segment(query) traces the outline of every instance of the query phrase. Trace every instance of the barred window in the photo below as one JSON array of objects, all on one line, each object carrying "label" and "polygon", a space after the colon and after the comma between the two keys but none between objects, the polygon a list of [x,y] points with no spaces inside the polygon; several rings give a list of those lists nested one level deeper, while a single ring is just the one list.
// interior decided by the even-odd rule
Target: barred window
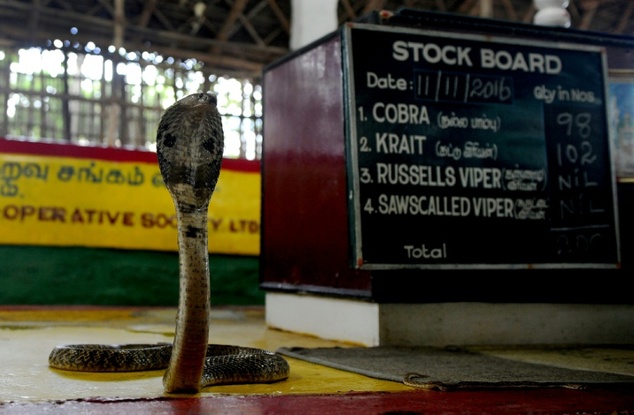
[{"label": "barred window", "polygon": [[128,52],[111,46],[105,51],[89,42],[85,45],[57,40],[50,42],[47,49],[35,48],[13,50],[5,48],[0,50],[0,136],[38,140],[66,141],[83,145],[101,145],[155,150],[155,134],[159,119],[165,108],[186,95],[203,90],[216,92],[225,134],[225,158],[260,159],[262,146],[262,90],[258,79],[219,76],[194,59],[182,61],[148,52]]}]

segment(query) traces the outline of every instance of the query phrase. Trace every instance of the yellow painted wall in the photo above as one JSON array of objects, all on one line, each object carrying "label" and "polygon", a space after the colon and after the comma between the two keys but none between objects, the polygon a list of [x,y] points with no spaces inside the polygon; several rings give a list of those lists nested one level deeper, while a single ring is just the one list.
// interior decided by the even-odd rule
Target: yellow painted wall
[{"label": "yellow painted wall", "polygon": [[[80,246],[173,251],[177,250],[176,218],[172,201],[163,183],[154,154],[143,151],[115,149],[91,149],[65,144],[31,143],[0,139],[0,244],[14,245]],[[257,168],[245,161],[225,160],[217,187],[211,201],[209,212],[209,251],[213,253],[255,255],[259,254],[260,217],[260,175],[258,162]]]}]

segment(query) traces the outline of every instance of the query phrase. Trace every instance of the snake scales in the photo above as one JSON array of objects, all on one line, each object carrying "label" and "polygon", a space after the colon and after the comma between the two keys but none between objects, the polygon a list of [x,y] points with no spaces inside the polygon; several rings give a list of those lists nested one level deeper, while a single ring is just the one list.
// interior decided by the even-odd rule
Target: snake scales
[{"label": "snake scales", "polygon": [[210,302],[207,219],[209,203],[219,176],[224,145],[222,126],[215,95],[203,92],[189,95],[167,108],[160,120],[157,132],[157,153],[159,168],[175,206],[178,224],[179,266],[179,297],[174,344],[155,344],[105,345],[93,344],[56,346],[49,356],[49,366],[61,369],[83,371],[129,371],[167,369],[163,378],[164,392],[197,393],[204,387],[217,384],[274,382],[285,379],[289,376],[289,365],[280,355],[260,349],[226,345],[208,345]]}]

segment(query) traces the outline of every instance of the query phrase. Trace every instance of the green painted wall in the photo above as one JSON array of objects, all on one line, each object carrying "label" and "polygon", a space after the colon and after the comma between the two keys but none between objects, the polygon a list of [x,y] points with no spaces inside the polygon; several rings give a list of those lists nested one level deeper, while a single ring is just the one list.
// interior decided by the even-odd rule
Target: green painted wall
[{"label": "green painted wall", "polygon": [[[178,254],[170,252],[138,251],[67,247],[0,246],[0,305],[120,305],[143,306],[176,306],[178,301]],[[241,256],[210,255],[211,281],[211,305],[263,305],[265,293],[259,289],[259,261],[257,257]]]}]

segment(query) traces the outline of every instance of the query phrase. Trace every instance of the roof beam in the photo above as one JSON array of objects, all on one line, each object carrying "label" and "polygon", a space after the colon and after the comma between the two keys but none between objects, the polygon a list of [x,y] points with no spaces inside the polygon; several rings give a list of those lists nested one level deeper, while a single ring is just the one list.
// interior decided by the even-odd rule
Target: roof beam
[{"label": "roof beam", "polygon": [[[253,26],[250,22],[248,17],[244,15],[242,10],[239,10],[236,14],[236,18],[233,20],[239,20],[244,28],[249,34],[254,42],[259,46],[264,47],[266,45]],[[258,12],[267,5],[265,1],[261,1],[254,6],[248,15],[250,17]],[[227,27],[227,33],[226,35],[228,40],[237,30],[239,26],[233,24]],[[224,0],[228,5],[232,5],[232,3],[230,0]],[[234,7],[238,1],[233,3]],[[246,5],[241,8],[244,9]],[[233,12],[233,5],[232,10]]]},{"label": "roof beam", "polygon": [[473,10],[477,5],[475,0],[466,0],[462,2],[462,3],[458,8],[458,13],[467,14],[472,14]]},{"label": "roof beam", "polygon": [[518,21],[518,15],[515,10],[513,4],[510,0],[502,0],[502,3],[504,7],[506,14],[506,19],[514,21]]},{"label": "roof beam", "polygon": [[614,32],[618,34],[623,34],[626,28],[631,22],[632,16],[634,13],[634,2],[630,0],[627,5],[621,16],[620,20]]},{"label": "roof beam", "polygon": [[[32,0],[33,8],[32,12],[30,16],[28,25],[29,29],[29,33],[32,34],[36,32],[38,26],[40,14],[41,4],[41,0]],[[31,40],[30,43],[33,43],[33,40]]]},{"label": "roof beam", "polygon": [[[216,46],[225,50],[251,55],[266,55],[279,56],[289,52],[286,48],[267,46],[259,46],[251,44],[224,41],[187,35],[171,30],[160,30],[132,25],[126,27],[126,33],[130,36],[137,34],[142,34],[156,40],[153,44],[158,44],[162,41],[175,41],[201,46],[205,45],[209,47]],[[78,12],[68,11],[45,7],[41,7],[40,21],[54,22],[61,22],[60,31],[56,33],[42,32],[41,26],[37,33],[39,39],[48,39],[52,37],[68,35],[68,26],[83,23],[112,33],[114,24],[112,20],[83,14]],[[0,5],[24,12],[32,12],[32,6],[27,3],[11,0],[0,0]],[[93,41],[98,41],[99,35],[95,34]],[[27,27],[22,27],[24,34]],[[14,25],[19,27],[19,21]]]},{"label": "roof beam", "polygon": [[156,5],[158,0],[148,0],[143,2],[144,6],[142,11],[138,19],[136,24],[141,27],[147,27],[147,26],[152,15],[156,9]]},{"label": "roof beam", "polygon": [[113,5],[104,0],[97,0],[97,1],[102,7],[104,9],[114,18],[116,18],[117,11],[118,5],[116,4],[117,0],[115,0],[115,5],[113,9]]},{"label": "roof beam", "polygon": [[435,0],[435,4],[437,9],[443,12],[446,12],[447,10],[447,8],[444,2],[444,0]]},{"label": "roof beam", "polygon": [[247,4],[247,0],[237,0],[233,2],[233,3],[225,21],[216,36],[216,39],[221,40],[226,40],[230,37],[231,30],[237,20],[242,13]]},{"label": "roof beam", "polygon": [[592,21],[599,6],[599,2],[596,0],[588,1],[583,2],[582,7],[584,10],[581,21],[579,25],[579,29],[584,30],[588,30],[592,23]]},{"label": "roof beam", "polygon": [[383,0],[367,0],[365,7],[363,8],[362,15],[365,15],[371,12],[376,10],[380,10],[384,7],[385,1]]},{"label": "roof beam", "polygon": [[280,23],[281,27],[283,28],[286,33],[290,35],[290,26],[291,26],[289,21],[283,13],[276,0],[266,0],[269,6],[273,12]]},{"label": "roof beam", "polygon": [[353,20],[357,18],[356,14],[354,10],[350,4],[349,0],[340,0],[340,2],[344,9],[346,15],[348,19]]}]

